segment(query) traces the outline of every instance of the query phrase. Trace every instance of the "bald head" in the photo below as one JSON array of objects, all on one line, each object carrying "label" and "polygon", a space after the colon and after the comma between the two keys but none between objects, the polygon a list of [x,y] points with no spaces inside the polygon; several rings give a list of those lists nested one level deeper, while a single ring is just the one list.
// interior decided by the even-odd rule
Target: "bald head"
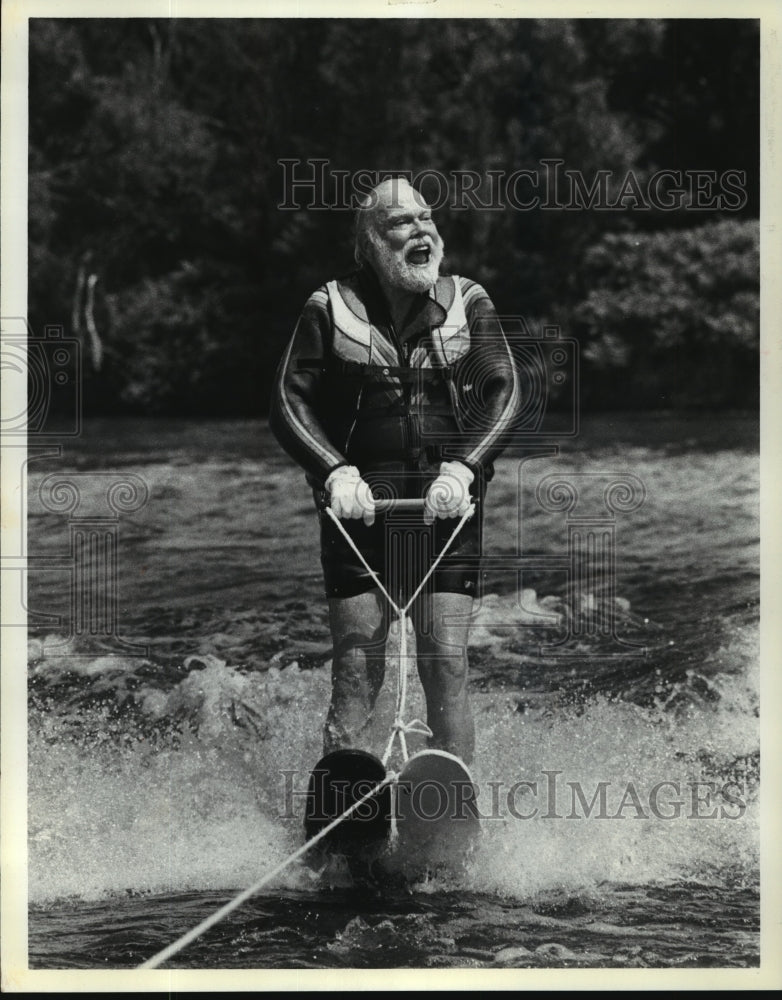
[{"label": "bald head", "polygon": [[391,177],[378,183],[360,199],[356,214],[355,226],[356,238],[356,251],[357,261],[364,246],[364,242],[368,228],[372,225],[381,225],[389,211],[411,206],[428,211],[429,207],[421,194],[403,177]]},{"label": "bald head", "polygon": [[358,209],[356,219],[355,256],[357,263],[367,263],[375,269],[381,282],[403,291],[420,292],[428,290],[437,279],[444,247],[432,217],[431,210],[422,195],[412,187],[405,178],[387,178],[374,187],[364,198]]}]

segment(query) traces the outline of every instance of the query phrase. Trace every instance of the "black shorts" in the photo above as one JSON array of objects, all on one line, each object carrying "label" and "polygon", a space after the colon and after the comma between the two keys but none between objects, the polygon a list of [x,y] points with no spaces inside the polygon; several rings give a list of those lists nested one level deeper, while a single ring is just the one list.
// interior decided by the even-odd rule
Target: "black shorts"
[{"label": "black shorts", "polygon": [[[360,519],[341,520],[341,524],[396,602],[407,600],[415,591],[459,523],[459,518],[436,519],[433,525],[424,525],[422,510],[378,513],[370,527]],[[426,586],[424,592],[462,593],[474,597],[478,596],[482,542],[484,483],[476,480],[471,487],[471,496],[477,501],[474,514],[462,527]],[[323,508],[328,499],[327,493],[315,489],[314,494],[320,513],[321,558],[326,596],[330,598],[347,598],[367,592],[376,587],[376,582]],[[438,469],[416,474],[389,474],[387,469],[380,472],[367,472],[364,477],[378,496],[423,497],[429,485],[438,473]]]}]

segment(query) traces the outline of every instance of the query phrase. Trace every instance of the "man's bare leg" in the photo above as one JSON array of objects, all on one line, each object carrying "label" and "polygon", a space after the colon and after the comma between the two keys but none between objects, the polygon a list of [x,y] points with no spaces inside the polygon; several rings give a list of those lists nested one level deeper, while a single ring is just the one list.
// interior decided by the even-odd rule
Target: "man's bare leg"
[{"label": "man's bare leg", "polygon": [[[418,668],[427,703],[427,722],[433,733],[429,746],[453,753],[467,763],[471,762],[474,752],[474,726],[467,694],[468,667],[467,652],[468,623],[473,601],[470,596],[456,593],[434,593],[428,606],[418,611],[416,618]],[[449,622],[448,618],[456,618],[458,623]]]},{"label": "man's bare leg", "polygon": [[324,754],[339,749],[353,748],[371,750],[369,746],[364,745],[376,700],[383,683],[386,627],[386,621],[379,591],[375,590],[349,598],[329,599],[330,624],[333,643],[332,684],[331,702],[324,731]]}]

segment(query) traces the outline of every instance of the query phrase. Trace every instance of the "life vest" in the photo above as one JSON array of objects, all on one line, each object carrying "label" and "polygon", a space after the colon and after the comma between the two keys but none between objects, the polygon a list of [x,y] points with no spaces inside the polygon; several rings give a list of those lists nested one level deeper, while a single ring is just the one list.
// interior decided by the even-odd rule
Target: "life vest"
[{"label": "life vest", "polygon": [[[326,284],[333,327],[332,351],[341,361],[381,370],[375,374],[391,374],[383,369],[400,367],[395,346],[370,322],[365,305],[350,285],[334,280]],[[454,277],[439,279],[438,284],[446,294],[451,292],[449,305],[430,299],[431,303],[446,311],[445,319],[439,324],[430,327],[428,342],[411,354],[409,367],[421,369],[434,367],[443,370],[448,369],[470,349],[470,335],[459,279]]]},{"label": "life vest", "polygon": [[[344,425],[344,435],[337,431],[334,438],[340,448],[354,461],[386,451],[416,460],[424,448],[431,459],[441,456],[446,438],[463,430],[454,378],[455,367],[470,349],[470,333],[459,278],[448,277],[437,280],[437,299],[429,297],[421,307],[427,315],[417,317],[421,330],[412,337],[409,358],[400,358],[396,344],[370,321],[366,306],[350,281],[328,281],[326,288],[332,338],[330,355],[325,368],[344,388],[332,405],[335,422]],[[427,445],[428,432],[435,432],[437,444]],[[312,367],[312,362],[302,358],[299,367]]]}]

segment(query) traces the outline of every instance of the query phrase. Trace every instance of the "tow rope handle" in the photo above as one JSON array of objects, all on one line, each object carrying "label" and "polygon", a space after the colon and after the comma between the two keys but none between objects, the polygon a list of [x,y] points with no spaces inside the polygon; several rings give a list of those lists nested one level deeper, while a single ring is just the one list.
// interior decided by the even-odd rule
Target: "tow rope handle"
[{"label": "tow rope handle", "polygon": [[382,498],[375,501],[375,510],[382,513],[398,510],[423,510],[425,503],[425,498]]},{"label": "tow rope handle", "polygon": [[[382,513],[387,512],[392,512],[396,510],[423,510],[426,502],[425,498],[385,498],[375,500],[375,510]],[[480,498],[471,498],[470,503],[471,507],[475,507],[480,502]]]},{"label": "tow rope handle", "polygon": [[[375,512],[380,513],[409,510],[422,510],[425,504],[425,498],[404,498],[392,497],[390,498],[378,498],[374,500],[374,504]],[[328,491],[324,488],[320,493],[318,500],[318,510],[323,511],[330,507]]]},{"label": "tow rope handle", "polygon": [[[423,510],[426,502],[425,498],[403,498],[394,497],[374,499],[375,513],[392,513],[396,511],[404,511]],[[324,489],[318,502],[318,509],[324,511],[331,508],[328,499],[328,492]],[[471,498],[471,504],[476,505],[480,503],[480,498]]]}]

